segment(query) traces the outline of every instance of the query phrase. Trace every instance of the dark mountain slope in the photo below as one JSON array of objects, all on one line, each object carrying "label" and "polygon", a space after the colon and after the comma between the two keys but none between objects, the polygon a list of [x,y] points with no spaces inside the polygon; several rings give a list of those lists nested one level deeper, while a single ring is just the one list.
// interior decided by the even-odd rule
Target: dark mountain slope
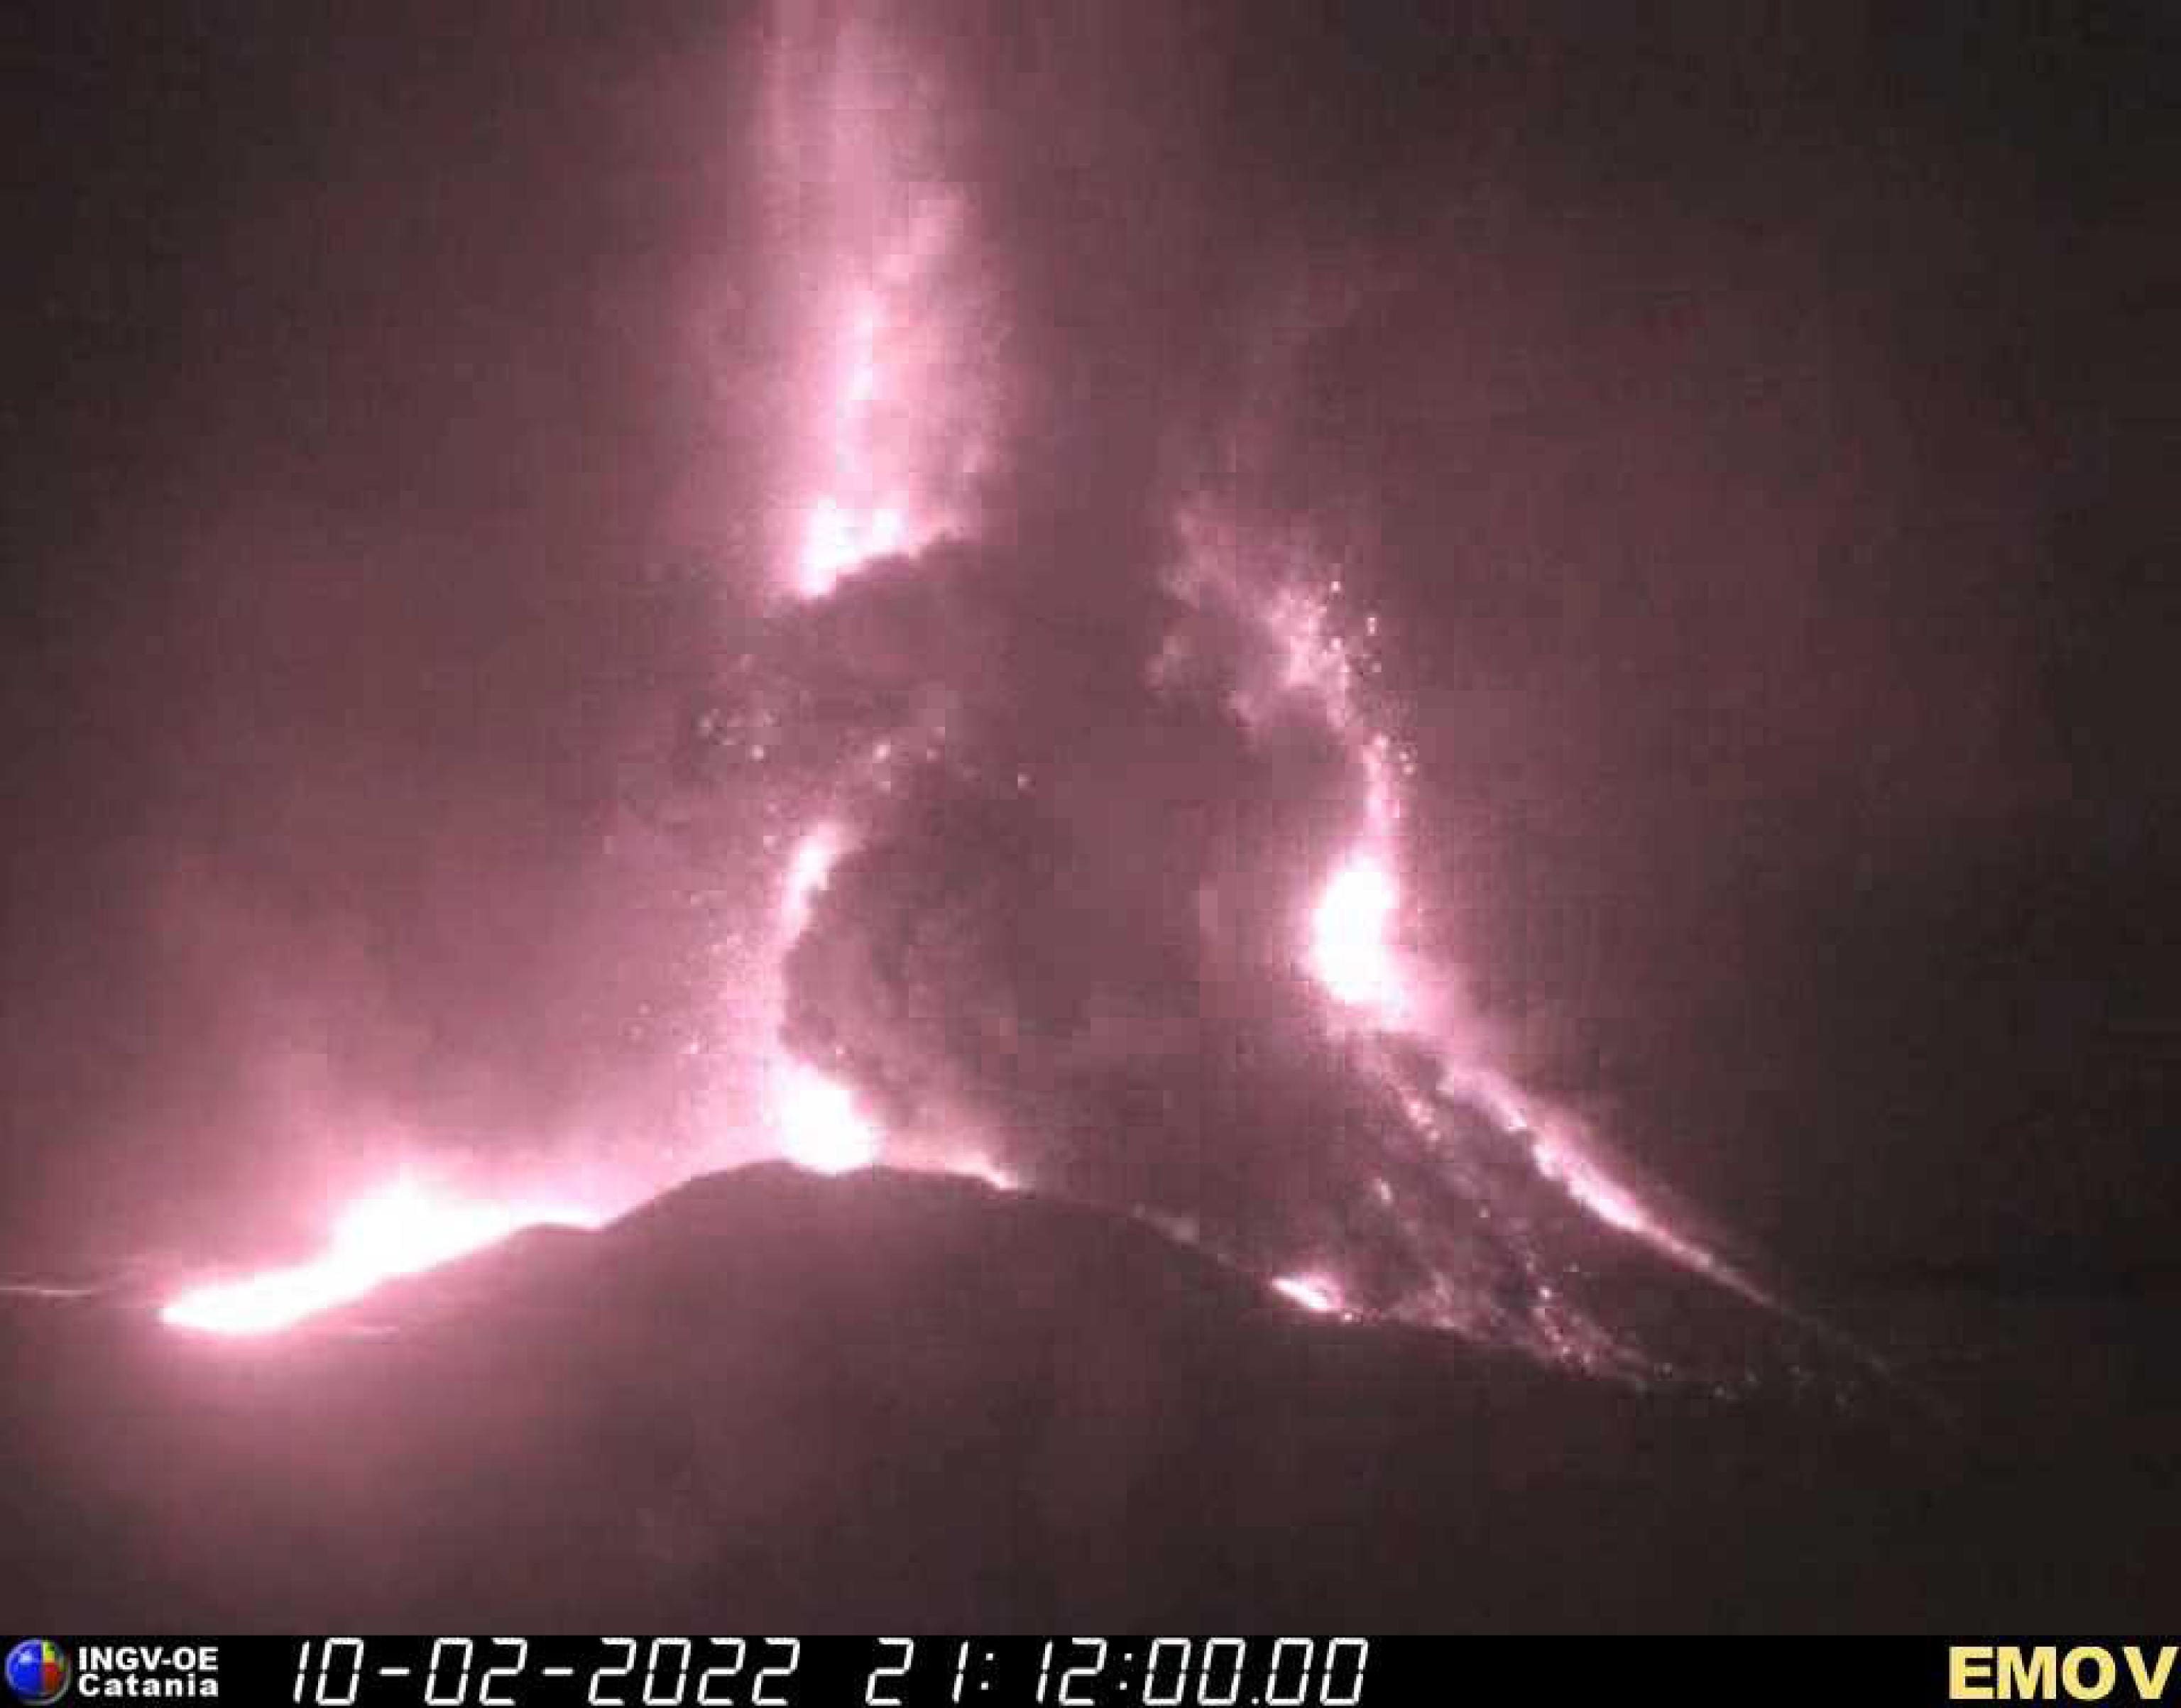
[{"label": "dark mountain slope", "polygon": [[11,1559],[1,1587],[19,1623],[75,1628],[914,1628],[1914,1624],[2123,1616],[2154,1587],[2131,1551],[2097,1537],[2018,1549],[2001,1494],[2025,1478],[1924,1406],[1847,1379],[1636,1387],[1562,1373],[1444,1337],[1306,1317],[1240,1276],[1131,1221],[961,1181],[875,1172],[832,1181],[770,1165],[694,1181],[595,1234],[538,1233],[383,1292],[304,1332],[239,1343],[174,1333],[111,1305],[13,1303],[6,1315]]}]

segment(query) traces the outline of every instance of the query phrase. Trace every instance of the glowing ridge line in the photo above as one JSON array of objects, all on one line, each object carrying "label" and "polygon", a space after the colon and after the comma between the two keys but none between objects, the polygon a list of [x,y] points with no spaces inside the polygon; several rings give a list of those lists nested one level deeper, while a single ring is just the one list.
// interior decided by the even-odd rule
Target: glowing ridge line
[{"label": "glowing ridge line", "polygon": [[605,1219],[592,1212],[548,1206],[523,1207],[467,1200],[443,1193],[406,1176],[351,1204],[335,1222],[327,1248],[313,1259],[190,1288],[160,1309],[159,1318],[169,1326],[235,1336],[274,1332],[364,1296],[390,1280],[421,1272],[495,1244],[527,1228],[544,1225],[589,1229]]}]

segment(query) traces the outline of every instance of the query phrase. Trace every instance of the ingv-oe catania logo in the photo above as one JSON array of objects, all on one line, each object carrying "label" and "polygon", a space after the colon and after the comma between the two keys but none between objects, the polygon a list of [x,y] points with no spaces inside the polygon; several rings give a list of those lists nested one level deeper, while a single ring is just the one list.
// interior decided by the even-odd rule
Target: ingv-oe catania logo
[{"label": "ingv-oe catania logo", "polygon": [[47,1639],[30,1639],[18,1642],[8,1650],[5,1662],[5,1678],[8,1690],[18,1701],[33,1705],[55,1703],[66,1693],[71,1676],[67,1651]]},{"label": "ingv-oe catania logo", "polygon": [[82,1702],[218,1698],[218,1650],[214,1645],[78,1644],[74,1653],[47,1639],[36,1639],[19,1641],[7,1653],[5,1680],[14,1700],[36,1707],[58,1702],[71,1691]]}]

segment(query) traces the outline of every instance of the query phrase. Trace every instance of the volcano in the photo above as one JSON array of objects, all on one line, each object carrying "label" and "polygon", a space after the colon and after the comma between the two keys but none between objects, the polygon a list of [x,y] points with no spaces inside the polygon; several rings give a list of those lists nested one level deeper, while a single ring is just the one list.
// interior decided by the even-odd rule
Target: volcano
[{"label": "volcano", "polygon": [[[1685,1345],[1681,1378],[1605,1381],[1439,1333],[1315,1314],[1137,1220],[958,1178],[872,1171],[834,1178],[764,1163],[696,1179],[596,1231],[538,1228],[267,1340],[177,1334],[116,1298],[7,1302],[9,1531],[6,1601],[26,1621],[152,1628],[831,1628],[1705,1627],[1987,1623],[2059,1610],[2151,1617],[2154,1512],[2133,1511],[2145,1547],[2118,1546],[2092,1494],[2051,1475],[2063,1428],[1989,1427],[2037,1414],[2025,1385],[1972,1432],[1935,1393],[1860,1372],[1757,1313],[1716,1316]],[[2034,1556],[2002,1545],[2025,1500],[2096,1521],[2041,1527]],[[2132,1388],[2146,1453],[2161,1413]]]}]

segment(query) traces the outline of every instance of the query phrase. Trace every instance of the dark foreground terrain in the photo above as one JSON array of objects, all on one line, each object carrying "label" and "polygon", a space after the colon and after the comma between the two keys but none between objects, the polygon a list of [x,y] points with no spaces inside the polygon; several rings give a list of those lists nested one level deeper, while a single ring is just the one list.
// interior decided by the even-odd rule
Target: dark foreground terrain
[{"label": "dark foreground terrain", "polygon": [[1440,1336],[1311,1318],[1137,1224],[958,1181],[875,1173],[831,1182],[767,1165],[695,1181],[597,1234],[541,1232],[370,1298],[329,1325],[255,1343],[178,1334],[111,1302],[5,1301],[0,1601],[18,1628],[783,1628],[1698,1627],[2156,1628],[2172,1620],[2181,1407],[2157,1309],[1907,1295],[1864,1328],[1893,1349],[1898,1380],[1859,1380],[1803,1358],[1748,1359],[1756,1380],[1635,1386],[1559,1373]]}]

